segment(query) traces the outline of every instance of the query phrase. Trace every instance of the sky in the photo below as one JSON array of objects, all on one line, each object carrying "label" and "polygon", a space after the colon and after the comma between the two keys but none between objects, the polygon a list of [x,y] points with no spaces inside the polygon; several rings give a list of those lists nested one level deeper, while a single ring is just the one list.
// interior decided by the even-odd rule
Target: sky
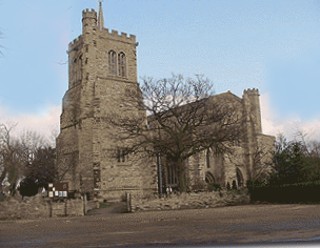
[{"label": "sky", "polygon": [[[213,82],[216,94],[229,90],[241,97],[245,88],[259,88],[264,133],[275,135],[282,133],[291,137],[298,131],[304,131],[311,139],[320,139],[320,0],[180,0],[103,0],[105,24],[107,28],[136,35],[139,43],[138,50],[138,78],[146,76],[157,78],[170,77],[172,73],[179,74],[189,77],[202,73]],[[86,8],[98,8],[98,0],[0,0],[0,76],[0,123],[17,124],[16,130],[34,130],[48,137],[58,133],[62,99],[68,84],[66,51],[69,42],[81,34],[81,11]]]}]

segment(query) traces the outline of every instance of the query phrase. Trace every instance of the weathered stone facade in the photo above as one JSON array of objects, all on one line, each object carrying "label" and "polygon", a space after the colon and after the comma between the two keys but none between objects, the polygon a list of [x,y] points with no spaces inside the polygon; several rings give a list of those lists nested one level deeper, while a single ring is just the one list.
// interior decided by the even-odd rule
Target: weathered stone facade
[{"label": "weathered stone facade", "polygon": [[[82,34],[69,44],[68,52],[69,60],[69,85],[64,97],[60,125],[60,132],[57,142],[58,165],[60,177],[69,182],[69,189],[98,196],[102,199],[120,199],[127,192],[132,193],[136,192],[143,193],[157,192],[158,188],[156,159],[152,158],[148,162],[137,155],[127,155],[124,150],[125,145],[114,138],[117,134],[121,135],[121,130],[112,126],[108,120],[114,112],[132,116],[146,116],[146,113],[133,106],[125,105],[126,95],[133,90],[139,90],[137,79],[136,37],[104,28],[101,2],[98,16],[94,9],[85,9],[82,14]],[[246,141],[240,146],[236,146],[234,158],[221,155],[217,156],[209,151],[189,159],[188,175],[192,184],[197,180],[214,182],[224,186],[233,182],[240,186],[248,179],[253,178],[255,162],[253,158],[258,147],[267,144],[267,151],[272,150],[273,142],[273,137],[262,134],[258,89],[245,90],[242,99],[229,92],[215,96],[222,99],[226,97],[231,98],[239,105],[239,110],[246,114],[247,118],[246,127]],[[167,182],[164,187],[171,187]],[[234,162],[235,158],[240,161]]]},{"label": "weathered stone facade", "polygon": [[[156,178],[154,166],[145,163],[141,165],[139,158],[135,158],[133,164],[123,153],[122,149],[124,145],[113,138],[116,134],[121,132],[110,125],[108,121],[112,112],[116,112],[129,115],[145,115],[145,113],[139,113],[137,109],[124,107],[125,97],[126,92],[138,89],[137,79],[136,50],[137,45],[135,36],[108,30],[102,27],[101,21],[97,22],[97,14],[94,10],[85,9],[83,13],[82,23],[83,29],[82,35],[69,44],[68,54],[69,58],[69,87],[63,99],[63,106],[60,123],[60,134],[57,139],[58,165],[61,174],[65,173],[64,180],[69,182],[69,189],[84,192],[98,192],[101,197],[110,199],[122,197],[126,191],[156,191]],[[118,157],[116,153],[122,153]]]},{"label": "weathered stone facade", "polygon": [[242,98],[238,97],[229,91],[225,93],[209,97],[206,101],[215,100],[235,105],[238,111],[244,116],[243,138],[241,142],[236,142],[231,148],[231,152],[223,154],[216,154],[210,149],[206,150],[195,156],[188,159],[188,176],[191,186],[196,184],[199,180],[211,184],[216,184],[223,187],[238,188],[245,186],[248,180],[254,180],[263,178],[271,169],[272,159],[274,149],[275,137],[263,134],[262,132],[260,106],[259,99],[259,91],[255,89],[244,90]]}]

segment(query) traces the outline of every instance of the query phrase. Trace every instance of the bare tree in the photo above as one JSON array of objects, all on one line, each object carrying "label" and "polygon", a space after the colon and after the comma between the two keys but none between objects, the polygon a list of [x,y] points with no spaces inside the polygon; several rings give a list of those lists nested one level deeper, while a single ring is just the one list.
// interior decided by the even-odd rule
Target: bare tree
[{"label": "bare tree", "polygon": [[55,167],[56,165],[57,175],[56,180],[59,182],[68,179],[66,178],[68,174],[72,174],[74,170],[77,163],[77,159],[79,155],[77,152],[65,153],[63,149],[63,142],[62,144],[60,140],[60,146],[59,144],[56,148],[56,153],[57,161]]},{"label": "bare tree", "polygon": [[35,132],[27,131],[23,133],[16,137],[12,133],[12,132],[16,125],[8,126],[4,124],[0,124],[0,191],[2,187],[5,180],[9,186],[10,193],[14,195],[15,191],[17,182],[23,178],[26,174],[27,168],[31,166],[34,159],[34,155],[39,148],[44,147],[45,143],[43,138]]},{"label": "bare tree", "polygon": [[[128,90],[124,104],[126,105],[128,112],[113,113],[108,120],[122,132],[115,133],[115,139],[123,141],[127,146],[127,153],[141,151],[150,156],[161,155],[167,164],[172,164],[177,170],[178,177],[179,191],[187,191],[186,168],[186,160],[190,157],[200,152],[209,148],[213,149],[218,153],[228,152],[235,141],[242,139],[242,113],[238,107],[239,102],[228,96],[221,97],[213,95],[212,85],[210,81],[202,76],[198,75],[194,78],[185,79],[182,75],[174,75],[168,79],[155,80],[151,78],[144,78],[140,86],[133,90]],[[137,108],[137,112],[131,111]]]},{"label": "bare tree", "polygon": [[32,160],[27,167],[26,173],[25,176],[32,182],[39,187],[47,187],[48,183],[57,181],[57,173],[55,159],[56,159],[55,148],[49,147],[40,147],[36,148],[36,150],[33,155],[33,159]]},{"label": "bare tree", "polygon": [[0,169],[1,173],[0,178],[0,186],[2,192],[2,187],[5,180],[7,180],[9,186],[10,192],[13,193],[16,185],[16,183],[22,173],[22,167],[21,152],[21,148],[17,141],[12,136],[12,130],[16,125],[8,127],[4,124],[0,124]]},{"label": "bare tree", "polygon": [[271,173],[273,172],[274,168],[274,164],[273,160],[274,154],[275,151],[268,148],[269,147],[263,146],[257,146],[255,151],[253,154],[253,163],[254,167],[253,170],[252,181],[264,182],[264,184],[268,180]]},{"label": "bare tree", "polygon": [[312,157],[320,159],[320,141],[312,140],[314,141],[311,141],[309,145],[310,153],[310,154]]}]

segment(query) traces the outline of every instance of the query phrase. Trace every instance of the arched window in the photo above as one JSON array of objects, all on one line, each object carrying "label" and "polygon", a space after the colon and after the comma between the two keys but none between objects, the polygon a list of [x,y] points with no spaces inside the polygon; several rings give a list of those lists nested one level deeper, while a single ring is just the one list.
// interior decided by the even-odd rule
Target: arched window
[{"label": "arched window", "polygon": [[126,77],[126,57],[124,53],[122,52],[121,51],[118,55],[118,75],[121,77]]},{"label": "arched window", "polygon": [[80,81],[82,78],[82,55],[80,55],[78,59],[77,65],[76,68],[77,72],[76,70],[76,81]]},{"label": "arched window", "polygon": [[108,56],[109,72],[112,75],[116,75],[117,73],[117,69],[116,56],[116,52],[112,50],[110,52],[109,50]]},{"label": "arched window", "polygon": [[211,152],[209,147],[206,151],[206,167],[209,168],[211,167],[210,162],[211,158],[210,160]]},{"label": "arched window", "polygon": [[215,183],[215,179],[211,172],[206,172],[205,178],[205,182],[208,184],[214,184]]},{"label": "arched window", "polygon": [[128,149],[124,148],[118,148],[117,151],[117,160],[120,164],[120,162],[124,162],[128,161],[129,154]]},{"label": "arched window", "polygon": [[167,178],[166,183],[167,181],[166,186],[171,187],[176,187],[178,184],[178,180],[177,167],[171,164],[170,164],[166,166],[166,176]]},{"label": "arched window", "polygon": [[244,180],[241,170],[238,168],[236,168],[236,175],[237,179],[238,187],[240,187],[244,186]]}]

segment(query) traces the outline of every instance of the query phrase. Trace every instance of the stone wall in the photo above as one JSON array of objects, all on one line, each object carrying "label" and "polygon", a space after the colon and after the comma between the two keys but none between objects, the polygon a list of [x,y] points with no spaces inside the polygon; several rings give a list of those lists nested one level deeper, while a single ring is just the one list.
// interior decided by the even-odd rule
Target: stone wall
[{"label": "stone wall", "polygon": [[22,201],[23,200],[20,201],[16,198],[10,197],[12,198],[5,199],[4,201],[0,202],[0,220],[11,219],[31,219],[40,218],[45,216],[49,217],[50,210],[50,206],[43,200],[41,196],[37,196],[31,198],[27,197]]},{"label": "stone wall", "polygon": [[68,200],[61,202],[50,202],[48,198],[44,198],[40,195],[32,197],[26,197],[22,200],[15,198],[9,198],[1,202],[0,203],[0,220],[13,219],[33,219],[53,217],[74,216],[84,216],[84,204],[82,199],[76,199]]},{"label": "stone wall", "polygon": [[208,208],[219,207],[224,206],[244,204],[248,204],[250,202],[250,198],[247,190],[229,190],[231,191],[210,192],[192,193],[174,194],[161,198],[154,196],[131,195],[127,195],[127,208],[128,212],[147,211],[169,210],[176,209],[185,209]]}]

